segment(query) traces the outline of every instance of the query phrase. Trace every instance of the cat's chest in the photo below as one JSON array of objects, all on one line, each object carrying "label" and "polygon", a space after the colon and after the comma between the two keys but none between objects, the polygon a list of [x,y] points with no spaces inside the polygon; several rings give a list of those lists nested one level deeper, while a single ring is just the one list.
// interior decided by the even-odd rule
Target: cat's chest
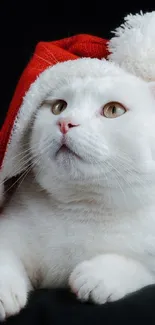
[{"label": "cat's chest", "polygon": [[98,254],[102,254],[108,251],[118,252],[124,254],[124,251],[128,251],[132,255],[134,251],[140,252],[145,241],[147,241],[149,236],[155,236],[155,229],[152,229],[151,222],[145,222],[144,217],[140,218],[137,215],[135,218],[131,216],[122,216],[109,214],[105,211],[98,210],[94,211],[85,211],[78,209],[54,209],[48,210],[44,214],[44,219],[38,227],[38,234],[41,234],[42,247],[46,250],[46,247],[50,247],[53,256],[59,255],[71,262],[75,259],[78,260],[90,258]]},{"label": "cat's chest", "polygon": [[[135,258],[140,257],[144,258],[146,247],[145,243],[148,235],[143,227],[139,226],[140,230],[138,230],[138,226],[135,221],[134,223],[127,221],[122,222],[118,220],[108,220],[108,216],[103,215],[102,218],[96,215],[96,220],[90,217],[90,219],[85,218],[81,211],[81,216],[76,213],[65,215],[63,210],[62,216],[60,213],[51,216],[51,222],[47,232],[46,233],[46,238],[43,238],[43,253],[42,251],[43,260],[42,264],[45,269],[46,276],[44,280],[43,286],[47,286],[54,281],[58,285],[66,284],[69,275],[77,264],[101,254],[108,253],[115,253],[126,256],[130,256]],[[155,231],[154,233],[154,243],[155,241]],[[50,271],[49,268],[49,263],[50,265]]]},{"label": "cat's chest", "polygon": [[[54,206],[49,205],[47,201],[41,200],[32,200],[32,196],[28,201],[28,204],[21,205],[21,210],[16,208],[14,214],[18,215],[18,220],[21,224],[21,229],[23,229],[23,223],[24,219],[26,230],[24,239],[28,252],[29,257],[31,254],[32,264],[35,257],[36,263],[36,270],[41,269],[41,273],[45,275],[43,285],[48,286],[52,281],[57,285],[67,283],[68,276],[77,264],[85,260],[90,259],[100,254],[109,253],[115,253],[136,258],[149,259],[150,264],[154,260],[153,256],[155,251],[155,222],[154,213],[155,209],[153,207],[147,211],[142,210],[137,214],[128,215],[125,213],[120,215],[119,213],[108,213],[103,209],[85,209],[75,206],[70,208]],[[25,260],[29,270],[29,263]]]}]

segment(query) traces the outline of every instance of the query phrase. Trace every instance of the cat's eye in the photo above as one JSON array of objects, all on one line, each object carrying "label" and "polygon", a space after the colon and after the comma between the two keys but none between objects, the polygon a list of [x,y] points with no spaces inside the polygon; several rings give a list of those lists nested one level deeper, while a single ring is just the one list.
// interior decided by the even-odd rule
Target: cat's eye
[{"label": "cat's eye", "polygon": [[66,101],[62,100],[59,100],[55,101],[52,105],[51,110],[54,115],[58,115],[60,114],[66,109],[67,105]]},{"label": "cat's eye", "polygon": [[124,106],[119,103],[115,102],[109,102],[111,103],[107,103],[103,108],[103,115],[107,118],[115,118],[120,116],[124,114],[125,112],[126,114],[126,108],[125,110]]}]

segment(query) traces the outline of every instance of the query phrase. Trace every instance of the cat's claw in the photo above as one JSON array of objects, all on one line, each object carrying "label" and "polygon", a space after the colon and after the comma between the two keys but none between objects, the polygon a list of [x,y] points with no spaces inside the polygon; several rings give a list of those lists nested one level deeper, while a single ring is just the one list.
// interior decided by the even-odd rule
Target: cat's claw
[{"label": "cat's claw", "polygon": [[111,289],[108,283],[105,283],[105,280],[100,272],[97,272],[100,270],[95,270],[91,262],[85,261],[77,266],[72,273],[69,279],[69,284],[73,293],[76,295],[77,299],[83,301],[81,302],[85,302],[89,300],[97,304],[103,304],[109,300],[110,300],[111,295],[112,291],[109,289]]},{"label": "cat's claw", "polygon": [[73,293],[76,294],[77,298],[82,301],[87,301],[89,300],[97,304],[101,304],[118,300],[148,284],[152,284],[154,280],[150,274],[139,264],[135,261],[129,260],[124,257],[107,254],[93,259],[89,261],[85,261],[79,264],[73,271],[69,279],[69,284]]}]

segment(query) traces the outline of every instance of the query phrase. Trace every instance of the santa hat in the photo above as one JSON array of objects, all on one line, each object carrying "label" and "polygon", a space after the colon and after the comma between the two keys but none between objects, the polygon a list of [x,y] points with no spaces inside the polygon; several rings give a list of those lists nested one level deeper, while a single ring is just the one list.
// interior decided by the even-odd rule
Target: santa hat
[{"label": "santa hat", "polygon": [[78,35],[57,41],[51,42],[41,42],[37,45],[33,55],[22,75],[18,83],[3,126],[0,132],[0,204],[3,199],[3,186],[5,181],[18,173],[23,171],[25,165],[22,160],[23,145],[22,138],[27,127],[32,119],[35,110],[41,104],[42,94],[45,93],[45,88],[41,81],[45,80],[49,72],[51,73],[54,65],[58,63],[85,57],[102,59],[106,58],[117,63],[126,70],[146,80],[154,80],[155,76],[155,12],[136,15],[128,15],[125,19],[125,24],[121,25],[114,33],[114,37],[110,41],[97,37],[89,35]]}]

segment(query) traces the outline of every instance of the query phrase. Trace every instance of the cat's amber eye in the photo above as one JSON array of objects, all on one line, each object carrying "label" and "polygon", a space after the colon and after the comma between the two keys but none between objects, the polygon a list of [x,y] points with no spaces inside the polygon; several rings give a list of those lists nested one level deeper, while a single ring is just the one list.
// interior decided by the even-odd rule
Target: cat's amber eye
[{"label": "cat's amber eye", "polygon": [[51,107],[51,110],[54,115],[58,115],[60,114],[66,109],[67,105],[66,101],[62,100],[58,100],[54,102]]},{"label": "cat's amber eye", "polygon": [[124,114],[125,112],[126,114],[126,110],[125,107],[121,104],[117,102],[109,102],[111,103],[107,103],[103,108],[103,115],[107,118],[115,118],[120,116]]}]

